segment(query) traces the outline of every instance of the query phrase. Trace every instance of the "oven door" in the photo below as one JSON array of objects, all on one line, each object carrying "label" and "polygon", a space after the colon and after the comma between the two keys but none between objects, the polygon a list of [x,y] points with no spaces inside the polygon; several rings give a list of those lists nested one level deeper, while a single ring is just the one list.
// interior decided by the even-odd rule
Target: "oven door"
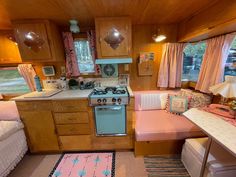
[{"label": "oven door", "polygon": [[122,136],[126,135],[126,109],[125,105],[107,105],[105,106],[97,106],[93,109],[95,109],[95,114],[96,132],[97,136]]}]

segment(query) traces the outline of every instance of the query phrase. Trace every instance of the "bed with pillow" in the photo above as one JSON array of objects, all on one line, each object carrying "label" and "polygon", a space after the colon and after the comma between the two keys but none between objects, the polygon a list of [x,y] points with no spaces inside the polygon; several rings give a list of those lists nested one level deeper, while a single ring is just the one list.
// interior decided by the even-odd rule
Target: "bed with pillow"
[{"label": "bed with pillow", "polygon": [[26,139],[23,128],[25,128],[20,120],[16,105],[14,101],[0,101],[0,175],[1,177],[5,177],[11,172],[20,161],[22,159],[28,148],[27,147]]},{"label": "bed with pillow", "polygon": [[191,122],[181,115],[184,112],[188,109],[194,107],[203,107],[211,103],[211,98],[205,94],[194,92],[190,90],[181,89],[180,91],[140,91],[134,92],[135,100],[135,121],[136,119],[135,128],[135,155],[150,155],[173,154],[180,154],[181,152],[183,143],[186,138],[195,137],[200,137],[205,136],[203,132],[196,126]]}]

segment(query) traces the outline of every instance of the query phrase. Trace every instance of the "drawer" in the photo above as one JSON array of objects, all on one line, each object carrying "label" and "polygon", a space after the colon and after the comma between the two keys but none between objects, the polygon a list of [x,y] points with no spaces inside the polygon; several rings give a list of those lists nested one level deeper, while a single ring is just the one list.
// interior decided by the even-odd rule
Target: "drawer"
[{"label": "drawer", "polygon": [[124,149],[133,149],[133,139],[132,135],[126,135],[128,136],[106,137],[94,137],[93,140],[93,148],[99,150],[104,150]]},{"label": "drawer", "polygon": [[79,134],[83,135],[90,134],[91,131],[90,128],[89,124],[66,124],[68,125],[64,124],[66,125],[56,125],[57,129],[58,136],[59,135],[81,135]]},{"label": "drawer", "polygon": [[61,151],[62,150],[90,150],[92,147],[91,143],[92,145],[91,136],[89,135],[82,135],[78,136],[59,136],[59,142]]},{"label": "drawer", "polygon": [[88,112],[77,112],[75,113],[54,113],[55,123],[58,124],[66,124],[83,123],[89,123],[89,117]]},{"label": "drawer", "polygon": [[86,99],[82,99],[80,100],[67,100],[53,101],[53,110],[56,112],[71,112],[82,111],[86,111],[90,108],[91,109],[88,104],[88,100]]},{"label": "drawer", "polygon": [[19,111],[35,111],[33,110],[42,111],[51,111],[52,107],[51,101],[25,101],[23,102],[19,101],[21,102],[16,101],[17,107]]}]

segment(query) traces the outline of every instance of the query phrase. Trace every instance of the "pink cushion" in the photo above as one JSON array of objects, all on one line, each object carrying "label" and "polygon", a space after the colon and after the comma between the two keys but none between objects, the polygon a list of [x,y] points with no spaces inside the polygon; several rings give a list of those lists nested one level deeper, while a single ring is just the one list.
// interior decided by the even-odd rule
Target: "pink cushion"
[{"label": "pink cushion", "polygon": [[195,137],[202,136],[204,135],[199,128],[192,123],[183,116],[168,113],[164,110],[156,110],[154,111],[137,111],[135,112],[136,120],[135,130],[136,138],[137,141],[147,141],[168,140],[185,139],[191,137]]},{"label": "pink cushion", "polygon": [[172,94],[176,94],[180,91],[178,90],[151,90],[149,91],[136,91],[132,93],[134,93],[135,101],[135,110],[139,110],[139,106],[141,103],[141,95],[144,94],[152,94],[165,93]]},{"label": "pink cushion", "polygon": [[16,121],[14,120],[19,120],[20,118],[16,105],[15,101],[0,101],[0,120],[4,120],[8,121],[12,120]]}]

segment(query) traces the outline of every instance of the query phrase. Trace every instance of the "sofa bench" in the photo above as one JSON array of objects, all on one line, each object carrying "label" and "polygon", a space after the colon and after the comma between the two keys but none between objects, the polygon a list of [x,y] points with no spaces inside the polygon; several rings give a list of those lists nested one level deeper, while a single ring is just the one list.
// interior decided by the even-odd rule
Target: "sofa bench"
[{"label": "sofa bench", "polygon": [[[197,127],[183,116],[169,113],[163,109],[154,109],[148,110],[150,109],[144,110],[140,109],[140,105],[142,101],[142,95],[146,94],[150,94],[151,98],[156,100],[155,96],[158,98],[160,94],[176,94],[176,91],[140,91],[134,92],[135,100],[135,156],[142,155],[149,155],[176,154],[180,154],[182,149],[182,145],[183,145],[186,138],[196,137],[200,137],[205,136],[203,132]],[[147,104],[150,104],[150,107],[152,107],[152,101],[146,101]],[[154,104],[157,104],[154,100]]]}]

